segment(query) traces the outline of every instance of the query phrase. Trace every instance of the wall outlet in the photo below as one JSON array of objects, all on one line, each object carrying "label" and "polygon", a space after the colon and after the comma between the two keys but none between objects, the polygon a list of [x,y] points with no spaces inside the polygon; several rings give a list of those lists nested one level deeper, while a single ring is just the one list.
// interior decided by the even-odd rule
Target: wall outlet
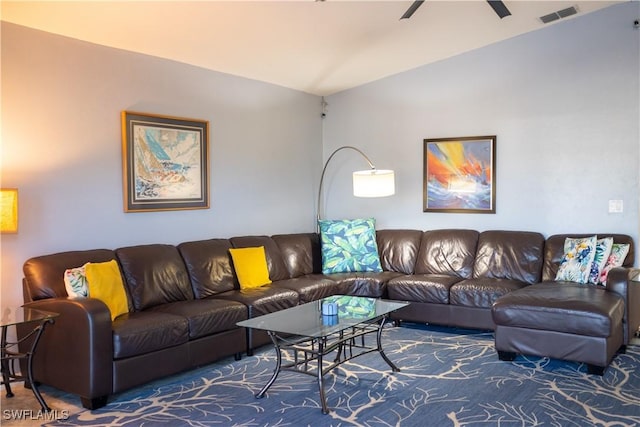
[{"label": "wall outlet", "polygon": [[611,213],[623,213],[623,200],[609,200],[608,205],[608,212]]}]

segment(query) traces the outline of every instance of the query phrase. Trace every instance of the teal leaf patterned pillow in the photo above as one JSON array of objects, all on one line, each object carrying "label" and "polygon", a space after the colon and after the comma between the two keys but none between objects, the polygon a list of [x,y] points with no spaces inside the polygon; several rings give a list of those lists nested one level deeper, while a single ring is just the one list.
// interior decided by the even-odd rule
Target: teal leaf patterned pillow
[{"label": "teal leaf patterned pillow", "polygon": [[613,243],[613,237],[608,237],[606,238],[598,239],[596,243],[595,255],[590,272],[588,282],[592,284],[597,284],[599,279],[600,273],[604,267],[610,255]]},{"label": "teal leaf patterned pillow", "polygon": [[322,259],[322,270],[323,274],[347,272],[382,272],[377,246],[375,228],[375,219],[334,220],[318,220],[320,232]]},{"label": "teal leaf patterned pillow", "polygon": [[558,272],[555,279],[557,281],[570,281],[584,284],[588,283],[589,275],[591,271],[591,267],[595,256],[597,236],[585,238],[565,238],[564,252]]}]

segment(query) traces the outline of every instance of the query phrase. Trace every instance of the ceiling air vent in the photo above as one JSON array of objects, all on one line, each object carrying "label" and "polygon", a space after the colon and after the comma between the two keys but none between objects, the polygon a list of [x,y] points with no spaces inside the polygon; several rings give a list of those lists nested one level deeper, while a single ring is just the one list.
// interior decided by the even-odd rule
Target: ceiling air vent
[{"label": "ceiling air vent", "polygon": [[541,22],[545,24],[564,18],[577,14],[578,10],[576,6],[571,6],[571,7],[557,11],[539,18]]}]

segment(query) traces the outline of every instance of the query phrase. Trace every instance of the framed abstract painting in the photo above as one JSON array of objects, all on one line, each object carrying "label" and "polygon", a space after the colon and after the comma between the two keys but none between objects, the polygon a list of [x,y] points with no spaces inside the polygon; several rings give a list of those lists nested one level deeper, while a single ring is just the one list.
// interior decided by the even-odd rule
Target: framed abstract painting
[{"label": "framed abstract painting", "polygon": [[486,136],[431,139],[424,139],[423,212],[480,213],[495,213],[496,187],[495,175],[496,143],[496,136]]},{"label": "framed abstract painting", "polygon": [[209,209],[209,125],[207,121],[123,111],[121,116],[122,122],[123,177],[124,207],[125,212],[135,212],[188,209]]}]

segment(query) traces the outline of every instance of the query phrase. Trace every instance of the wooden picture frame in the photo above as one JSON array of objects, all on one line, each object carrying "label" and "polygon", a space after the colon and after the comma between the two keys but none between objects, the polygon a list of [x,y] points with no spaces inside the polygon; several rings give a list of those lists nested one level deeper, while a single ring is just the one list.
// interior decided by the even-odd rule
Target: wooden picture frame
[{"label": "wooden picture frame", "polygon": [[191,119],[135,112],[123,111],[121,115],[122,127],[123,179],[124,207],[125,212],[139,212],[209,208],[209,122]]},{"label": "wooden picture frame", "polygon": [[496,213],[496,187],[496,135],[491,136],[481,136],[450,138],[424,139],[423,212],[464,213]]}]

